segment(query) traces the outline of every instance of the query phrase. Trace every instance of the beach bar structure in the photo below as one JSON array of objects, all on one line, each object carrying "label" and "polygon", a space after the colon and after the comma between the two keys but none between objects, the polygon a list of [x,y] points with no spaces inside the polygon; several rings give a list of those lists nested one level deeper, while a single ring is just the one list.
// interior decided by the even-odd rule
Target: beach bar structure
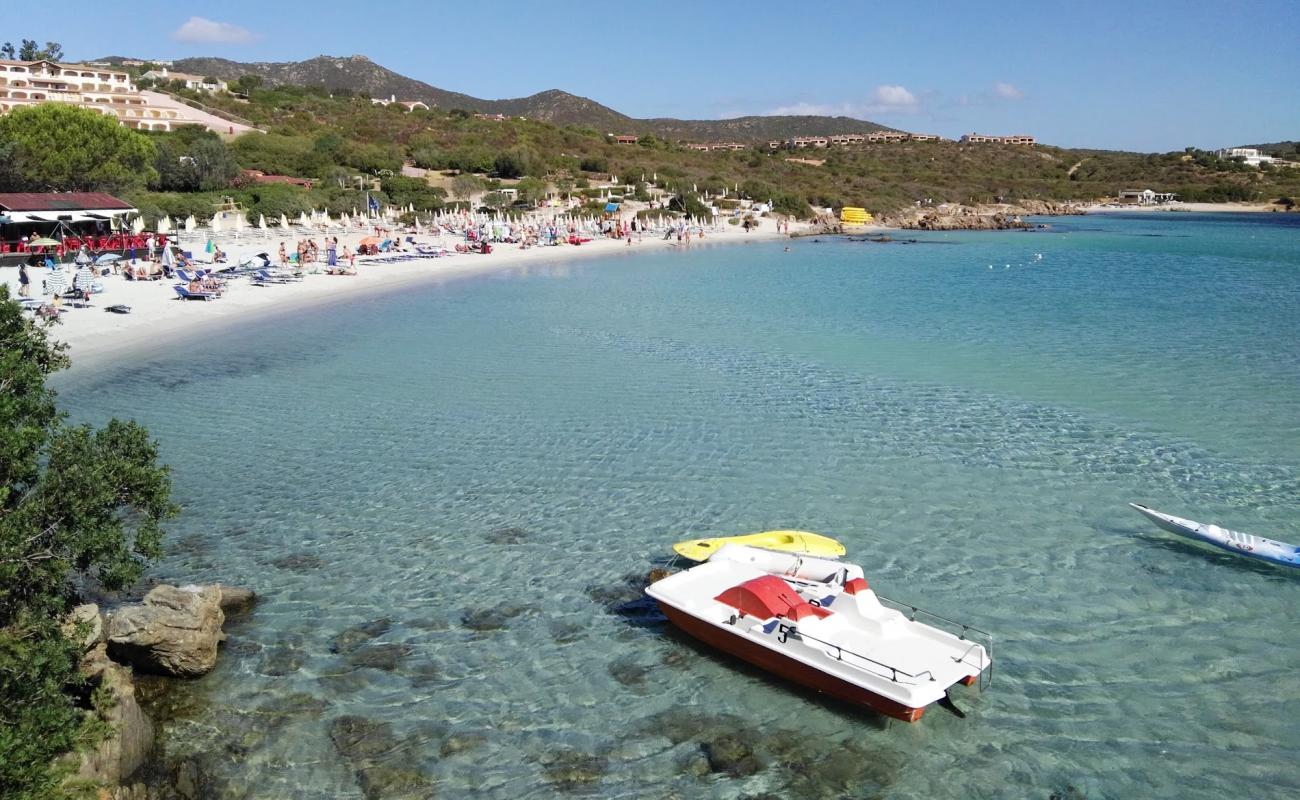
[{"label": "beach bar structure", "polygon": [[0,266],[14,265],[28,258],[30,254],[27,243],[33,239],[50,238],[67,244],[58,249],[78,248],[84,243],[96,252],[125,252],[132,244],[126,230],[125,219],[139,212],[128,203],[106,193],[0,193]]}]

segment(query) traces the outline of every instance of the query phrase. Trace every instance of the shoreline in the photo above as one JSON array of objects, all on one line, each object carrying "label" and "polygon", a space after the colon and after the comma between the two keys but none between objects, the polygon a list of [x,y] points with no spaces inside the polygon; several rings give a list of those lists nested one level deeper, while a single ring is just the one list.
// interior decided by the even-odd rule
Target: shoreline
[{"label": "shoreline", "polygon": [[[67,344],[72,364],[67,373],[102,366],[111,359],[173,344],[179,338],[201,341],[236,326],[279,314],[327,307],[336,303],[355,302],[415,288],[502,272],[547,268],[579,259],[692,249],[750,242],[775,242],[789,237],[774,230],[759,228],[747,234],[735,226],[726,225],[685,246],[652,235],[629,245],[625,239],[596,239],[581,245],[535,246],[525,250],[509,244],[498,245],[488,255],[452,253],[441,257],[418,257],[398,263],[375,263],[381,257],[358,257],[356,275],[306,274],[302,281],[283,285],[257,286],[241,278],[229,281],[224,296],[210,301],[177,300],[171,280],[135,282],[114,274],[102,278],[107,291],[92,296],[91,307],[69,309],[50,330],[51,339]],[[278,246],[261,242],[229,247],[231,263]],[[131,314],[107,313],[106,306],[120,304],[131,306]],[[339,240],[350,247],[365,233]],[[16,286],[11,286],[11,296],[16,296]]]},{"label": "shoreline", "polygon": [[1099,204],[1095,203],[1086,207],[1086,213],[1124,213],[1139,212],[1194,213],[1290,213],[1271,203],[1214,203],[1174,202],[1161,205],[1137,205],[1127,206]]}]

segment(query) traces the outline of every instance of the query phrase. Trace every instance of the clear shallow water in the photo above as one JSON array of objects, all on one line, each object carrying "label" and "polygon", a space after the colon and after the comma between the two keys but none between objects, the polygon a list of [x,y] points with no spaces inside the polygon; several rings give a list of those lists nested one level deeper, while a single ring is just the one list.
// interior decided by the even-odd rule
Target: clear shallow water
[{"label": "clear shallow water", "polygon": [[[616,258],[470,280],[257,323],[214,342],[62,378],[62,400],[78,420],[134,415],[158,437],[186,512],[174,525],[160,578],[251,585],[263,598],[251,620],[237,624],[218,670],[185,692],[190,710],[170,725],[170,751],[199,753],[236,797],[361,797],[355,763],[339,756],[340,717],[362,715],[388,767],[428,776],[442,797],[739,797],[764,791],[810,797],[1045,797],[1073,786],[1088,797],[1294,797],[1300,790],[1300,675],[1295,670],[1300,576],[1174,541],[1125,507],[1128,501],[1285,540],[1300,542],[1300,219],[1147,215],[1054,219],[1052,232],[920,234],[916,245],[801,241]],[[989,692],[961,696],[965,721],[936,708],[912,727],[834,708],[692,645],[625,602],[679,537],[798,526],[839,536],[881,592],[995,632],[997,672]],[[753,774],[703,774],[702,745],[723,750],[727,731],[740,734],[766,765]],[[341,631],[385,617],[390,627],[353,653],[330,652]],[[505,604],[508,619],[481,615]]]}]

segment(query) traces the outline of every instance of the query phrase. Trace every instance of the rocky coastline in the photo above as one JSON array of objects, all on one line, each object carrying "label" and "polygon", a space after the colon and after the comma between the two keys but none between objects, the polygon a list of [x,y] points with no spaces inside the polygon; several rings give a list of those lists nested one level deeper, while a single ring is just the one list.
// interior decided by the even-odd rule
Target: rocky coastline
[{"label": "rocky coastline", "polygon": [[146,709],[148,703],[143,695],[165,692],[171,680],[200,677],[216,665],[227,619],[249,613],[257,599],[251,590],[218,585],[180,586],[161,584],[153,587],[139,602],[123,604],[104,612],[94,603],[76,606],[65,621],[65,631],[82,646],[81,673],[85,677],[108,733],[94,748],[63,756],[69,774],[65,785],[70,789],[91,789],[99,800],[198,800],[209,795],[195,764],[168,764],[160,757],[159,726]]},{"label": "rocky coastline", "polygon": [[1016,204],[997,204],[970,206],[958,204],[948,204],[910,208],[884,215],[880,223],[889,227],[911,230],[1029,230],[1040,226],[1022,220],[1027,216],[1048,216],[1081,215],[1087,213],[1085,204],[1070,202],[1042,201],[1024,201]]}]

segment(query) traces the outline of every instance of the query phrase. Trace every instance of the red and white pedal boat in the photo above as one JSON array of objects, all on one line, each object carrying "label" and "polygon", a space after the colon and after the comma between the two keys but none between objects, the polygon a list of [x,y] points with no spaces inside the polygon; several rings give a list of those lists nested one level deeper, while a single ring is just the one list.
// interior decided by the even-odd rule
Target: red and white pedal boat
[{"label": "red and white pedal boat", "polygon": [[[991,636],[981,631],[878,596],[868,586],[860,566],[844,562],[727,544],[700,565],[652,583],[646,591],[672,623],[696,638],[780,676],[849,703],[865,706],[888,716],[911,722],[919,719],[928,705],[945,699],[949,688],[959,682],[969,686],[982,676],[991,676]],[[920,615],[933,625],[917,621]]]}]

